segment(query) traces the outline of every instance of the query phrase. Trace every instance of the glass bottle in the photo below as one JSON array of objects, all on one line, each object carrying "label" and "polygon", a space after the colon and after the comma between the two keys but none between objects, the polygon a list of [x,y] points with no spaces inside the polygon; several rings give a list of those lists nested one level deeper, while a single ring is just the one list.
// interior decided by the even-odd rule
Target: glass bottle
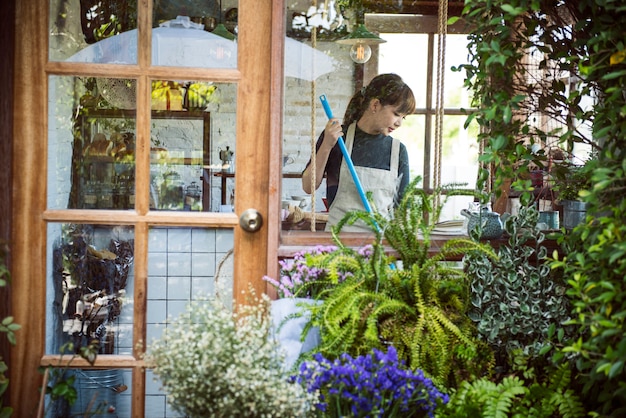
[{"label": "glass bottle", "polygon": [[85,188],[83,199],[84,204],[82,205],[86,209],[95,209],[97,206],[98,197],[97,194],[97,189],[95,183],[92,181],[87,181]]},{"label": "glass bottle", "polygon": [[100,209],[109,209],[113,208],[113,194],[111,185],[105,183],[100,185],[98,196],[97,207]]},{"label": "glass bottle", "polygon": [[201,210],[200,206],[200,202],[201,192],[199,185],[193,180],[190,185],[186,189],[184,203],[184,210],[188,211],[193,210],[191,211],[196,211]]}]

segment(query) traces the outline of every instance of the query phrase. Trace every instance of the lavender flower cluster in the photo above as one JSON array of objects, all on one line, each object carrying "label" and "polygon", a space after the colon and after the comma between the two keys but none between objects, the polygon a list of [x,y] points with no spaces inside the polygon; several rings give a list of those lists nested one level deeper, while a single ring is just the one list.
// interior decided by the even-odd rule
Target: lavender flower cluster
[{"label": "lavender flower cluster", "polygon": [[337,246],[317,246],[311,250],[303,251],[295,254],[293,259],[280,261],[280,279],[278,280],[265,275],[262,279],[273,285],[277,290],[279,298],[298,297],[315,298],[321,289],[315,283],[325,278],[328,272],[323,268],[314,266],[310,261],[311,257],[320,255],[329,254],[337,250]]},{"label": "lavender flower cluster", "polygon": [[349,354],[344,354],[333,362],[329,361],[320,354],[314,355],[314,361],[302,363],[298,375],[292,376],[292,381],[302,384],[310,394],[318,390],[320,394],[320,402],[315,405],[316,409],[333,416],[372,417],[419,417],[426,416],[433,417],[436,407],[449,402],[449,396],[439,391],[420,369],[414,372],[406,368],[403,362],[398,360],[396,349],[391,345],[386,353],[375,349],[372,354],[352,358]]}]

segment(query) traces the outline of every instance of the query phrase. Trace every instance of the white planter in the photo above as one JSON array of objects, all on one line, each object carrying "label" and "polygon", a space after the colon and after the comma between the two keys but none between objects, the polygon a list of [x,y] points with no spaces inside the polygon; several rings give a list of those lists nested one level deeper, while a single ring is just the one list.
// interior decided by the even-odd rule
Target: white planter
[{"label": "white planter", "polygon": [[285,320],[290,315],[306,309],[302,306],[297,305],[302,304],[320,303],[322,302],[304,298],[285,298],[272,301],[271,306],[272,329],[275,337],[278,340],[281,350],[285,356],[285,368],[288,370],[293,367],[300,354],[310,351],[319,345],[320,341],[319,328],[311,328],[302,342],[302,333],[304,328],[309,320],[310,316],[307,312],[302,316]]}]

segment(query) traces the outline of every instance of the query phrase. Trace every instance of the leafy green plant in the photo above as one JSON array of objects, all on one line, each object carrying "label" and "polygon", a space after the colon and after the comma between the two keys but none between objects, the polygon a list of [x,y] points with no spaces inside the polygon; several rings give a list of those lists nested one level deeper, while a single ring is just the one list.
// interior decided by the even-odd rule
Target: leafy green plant
[{"label": "leafy green plant", "polygon": [[[540,154],[533,153],[532,143],[547,137],[535,129],[532,113],[521,113],[521,104],[534,103],[546,109],[569,109],[561,114],[536,113],[547,116],[545,126],[552,126],[564,116],[575,119],[575,123],[560,123],[561,130],[555,133],[568,150],[577,142],[588,142],[597,151],[597,163],[590,172],[591,186],[578,197],[588,204],[587,212],[594,220],[578,226],[562,238],[564,249],[552,266],[560,270],[568,285],[567,293],[573,305],[571,324],[577,327],[579,336],[564,348],[562,355],[574,357],[577,372],[574,378],[580,386],[584,402],[597,414],[620,416],[626,415],[626,370],[623,360],[626,356],[626,335],[623,328],[626,315],[625,255],[626,219],[626,100],[623,87],[626,83],[626,57],[623,25],[626,15],[622,2],[586,0],[555,2],[494,0],[489,2],[466,1],[464,19],[473,27],[470,42],[471,64],[464,66],[467,76],[466,85],[473,89],[478,110],[468,120],[476,119],[483,129],[486,146],[482,160],[487,166],[480,177],[486,182],[491,167],[497,188],[512,179]],[[539,51],[538,63],[545,73],[531,82],[523,59],[529,51]],[[577,82],[575,89],[566,89],[559,74],[568,74]],[[591,127],[592,141],[577,128],[585,125]],[[582,105],[584,96],[595,98],[594,104],[584,109]],[[523,182],[514,182],[514,187],[528,190]]]},{"label": "leafy green plant", "polygon": [[[47,416],[49,411],[55,411],[56,413],[69,414],[68,408],[75,404],[78,398],[78,392],[76,388],[76,373],[71,367],[71,363],[78,358],[84,358],[89,364],[93,366],[96,360],[99,349],[99,344],[98,340],[92,340],[89,344],[76,348],[72,342],[68,342],[61,346],[60,351],[61,357],[58,361],[58,365],[52,365],[44,367],[40,367],[39,371],[46,376],[44,380],[46,383],[44,390],[50,401],[47,405],[47,410],[45,414]],[[86,416],[100,412],[103,412],[104,405],[91,405],[88,411],[79,411]],[[64,356],[70,355],[70,359],[64,365]]]},{"label": "leafy green plant", "polygon": [[[400,359],[413,369],[420,368],[436,383],[453,387],[459,379],[489,372],[492,360],[490,352],[476,336],[475,329],[466,314],[469,298],[469,283],[463,270],[446,263],[448,257],[476,251],[495,256],[490,247],[464,238],[449,240],[432,255],[430,251],[430,237],[442,207],[433,204],[436,198],[417,187],[419,177],[409,184],[405,196],[389,220],[379,214],[356,211],[348,213],[332,231],[338,250],[311,258],[313,265],[326,269],[331,279],[341,276],[343,280],[321,294],[322,304],[310,306],[312,325],[320,327],[321,344],[318,350],[327,358],[337,358],[343,354],[364,355],[374,348],[382,350],[390,344],[396,348]],[[341,242],[338,235],[343,225],[361,221],[371,226],[375,236],[373,244],[364,251],[348,247]],[[386,243],[399,255],[399,262],[387,252]],[[446,192],[448,197],[457,193],[451,185]]]},{"label": "leafy green plant", "polygon": [[473,27],[468,38],[469,63],[459,66],[466,74],[465,85],[473,91],[473,106],[476,110],[470,112],[465,126],[475,120],[482,128],[478,139],[484,143],[484,151],[480,157],[482,165],[479,178],[482,188],[487,191],[493,189],[498,196],[509,187],[522,193],[522,200],[530,201],[533,188],[529,172],[538,167],[546,167],[547,153],[551,148],[564,147],[570,150],[574,143],[592,143],[584,130],[578,128],[582,124],[571,124],[570,117],[582,123],[590,120],[592,113],[581,106],[582,98],[590,94],[591,86],[583,81],[573,89],[568,87],[565,77],[579,73],[579,57],[586,54],[576,40],[582,28],[571,24],[582,14],[574,1],[544,2],[536,0],[520,0],[512,3],[506,0],[488,1],[466,1],[463,13],[463,19]]},{"label": "leafy green plant", "polygon": [[559,200],[581,200],[580,192],[584,190],[589,190],[592,186],[591,177],[595,168],[597,161],[596,159],[588,159],[584,165],[563,164],[556,166],[553,171],[555,178],[555,184],[553,188],[558,194]]},{"label": "leafy green plant", "polygon": [[[9,381],[5,374],[9,368],[0,355],[0,418],[7,418],[11,416],[13,412],[13,408],[2,405],[2,396],[6,391],[8,389]],[[14,345],[16,344],[15,331],[18,331],[21,327],[20,325],[13,322],[14,320],[12,316],[6,316],[0,323],[0,332],[5,334],[10,344]],[[0,287],[4,287],[10,282],[10,272],[5,263],[6,256],[8,252],[8,248],[5,243],[0,243]]]},{"label": "leafy green plant", "polygon": [[572,418],[585,416],[585,411],[579,398],[569,386],[571,379],[571,372],[566,366],[562,366],[553,372],[545,382],[540,382],[533,379],[526,379],[515,376],[507,376],[499,383],[483,378],[470,382],[464,381],[458,390],[453,393],[448,403],[440,410],[436,411],[436,417],[464,418],[469,417],[564,417]]},{"label": "leafy green plant", "polygon": [[500,372],[507,372],[509,359],[513,351],[521,349],[524,354],[537,356],[547,343],[547,333],[551,326],[562,327],[569,318],[570,307],[565,293],[566,289],[565,283],[559,281],[551,272],[546,248],[544,244],[545,236],[537,227],[538,211],[533,207],[522,207],[517,215],[509,216],[504,223],[504,229],[508,237],[508,242],[499,246],[497,250],[498,258],[488,258],[482,253],[469,253],[464,260],[468,276],[471,278],[471,308],[468,315],[476,324],[479,333],[496,352],[499,362]]}]

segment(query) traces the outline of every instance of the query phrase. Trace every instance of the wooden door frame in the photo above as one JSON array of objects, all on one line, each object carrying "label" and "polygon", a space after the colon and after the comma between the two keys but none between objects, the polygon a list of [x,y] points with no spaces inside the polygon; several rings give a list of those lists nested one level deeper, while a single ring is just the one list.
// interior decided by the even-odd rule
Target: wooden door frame
[{"label": "wooden door frame", "polygon": [[[61,63],[48,63],[48,0],[16,1],[16,21],[29,23],[16,26],[15,84],[16,88],[13,101],[14,117],[13,153],[14,172],[20,175],[13,175],[12,244],[14,285],[10,291],[15,321],[23,326],[17,334],[17,345],[11,349],[10,389],[9,404],[15,409],[14,416],[33,416],[43,376],[37,371],[45,352],[46,284],[46,256],[47,222],[67,222],[67,211],[46,211],[48,87],[48,71],[67,72]],[[237,144],[236,167],[246,167],[246,172],[236,177],[235,186],[238,193],[235,210],[239,214],[250,207],[257,209],[266,221],[262,229],[254,234],[243,231],[238,225],[236,215],[230,215],[224,224],[225,214],[207,214],[201,218],[204,226],[234,226],[235,253],[234,272],[236,302],[246,301],[241,292],[253,288],[260,293],[267,289],[261,277],[274,271],[279,234],[279,218],[268,215],[279,213],[280,180],[279,176],[282,123],[282,88],[284,20],[284,3],[267,0],[239,0],[238,70],[217,70],[221,81],[237,82]],[[150,224],[198,225],[198,216],[193,222],[164,212],[136,220],[147,213],[148,207],[139,203],[137,209],[126,214],[112,213],[109,219],[131,222],[138,233],[146,235]],[[136,240],[137,253],[135,275],[135,317],[141,309],[145,310],[145,293],[141,288],[147,277],[147,241],[146,237]],[[133,370],[133,388],[145,388],[145,375],[139,351],[132,356],[118,356],[113,360],[95,364],[99,367],[125,367]],[[148,107],[149,78],[138,71],[138,109]],[[132,416],[143,417],[145,410],[142,394],[133,392]],[[139,67],[150,61],[150,50],[140,48]],[[151,76],[173,77],[180,73],[158,68]],[[137,125],[147,125],[143,119],[149,116],[146,110],[137,114]],[[189,77],[203,77],[204,71],[184,71]],[[145,323],[135,335],[135,342],[145,336]],[[145,25],[151,10],[140,14],[138,20]],[[139,155],[148,151],[137,148],[137,164],[147,164]],[[83,217],[86,222],[95,221],[97,216],[88,214]],[[94,67],[94,76],[107,76]],[[144,35],[140,27],[140,42]]]},{"label": "wooden door frame", "polygon": [[[0,38],[6,42],[2,49],[0,67],[0,90],[4,93],[0,98],[0,168],[0,218],[0,245],[8,244],[10,251],[12,196],[11,180],[12,176],[12,165],[11,161],[12,153],[13,119],[13,102],[12,98],[14,89],[13,76],[15,29],[15,0],[5,0],[0,5]],[[11,315],[10,284],[6,287],[0,287],[0,319]],[[4,336],[0,336],[0,357],[10,368],[10,344]],[[9,392],[0,397],[0,404],[8,405]],[[10,270],[11,264],[10,252],[4,261]]]}]

